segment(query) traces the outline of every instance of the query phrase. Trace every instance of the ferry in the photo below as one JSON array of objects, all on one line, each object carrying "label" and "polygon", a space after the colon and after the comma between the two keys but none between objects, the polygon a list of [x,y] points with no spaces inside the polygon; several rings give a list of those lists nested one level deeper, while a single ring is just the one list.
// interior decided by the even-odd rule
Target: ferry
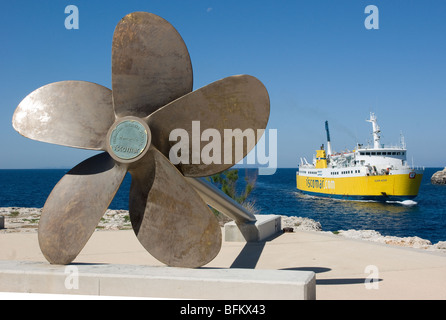
[{"label": "ferry", "polygon": [[407,152],[406,146],[402,134],[399,146],[386,146],[380,142],[380,129],[377,122],[377,118],[374,113],[370,113],[370,118],[366,121],[372,123],[373,133],[373,146],[357,144],[354,150],[340,153],[332,152],[328,122],[324,122],[327,136],[327,150],[322,146],[316,153],[311,164],[304,158],[300,158],[300,164],[296,173],[297,189],[305,194],[339,199],[352,200],[395,201],[412,200],[417,196],[425,168],[417,168],[408,165],[406,158]]}]

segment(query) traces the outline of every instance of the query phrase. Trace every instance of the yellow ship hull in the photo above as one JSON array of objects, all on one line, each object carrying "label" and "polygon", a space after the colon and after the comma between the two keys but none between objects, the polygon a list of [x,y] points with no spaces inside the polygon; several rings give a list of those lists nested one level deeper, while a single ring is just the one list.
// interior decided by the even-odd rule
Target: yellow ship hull
[{"label": "yellow ship hull", "polygon": [[423,175],[423,171],[414,170],[401,174],[364,176],[346,177],[341,177],[337,178],[320,176],[296,175],[297,185],[297,189],[307,194],[341,199],[356,200],[396,201],[401,201],[415,198],[417,196]]}]

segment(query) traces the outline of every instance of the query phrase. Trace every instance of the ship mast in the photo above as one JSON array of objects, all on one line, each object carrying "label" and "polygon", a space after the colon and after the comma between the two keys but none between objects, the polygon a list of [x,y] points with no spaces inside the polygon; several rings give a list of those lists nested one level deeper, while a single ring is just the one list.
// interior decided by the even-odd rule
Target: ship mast
[{"label": "ship mast", "polygon": [[373,123],[372,124],[373,130],[374,145],[374,149],[379,149],[380,147],[380,129],[377,123],[377,119],[374,113],[370,113],[370,119],[365,121]]}]

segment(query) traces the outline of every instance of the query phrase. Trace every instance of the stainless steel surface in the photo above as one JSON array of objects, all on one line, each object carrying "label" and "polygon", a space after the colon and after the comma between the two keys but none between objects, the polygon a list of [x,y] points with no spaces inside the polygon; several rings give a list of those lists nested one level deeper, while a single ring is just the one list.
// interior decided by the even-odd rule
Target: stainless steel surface
[{"label": "stainless steel surface", "polygon": [[115,120],[112,104],[112,94],[111,90],[95,83],[80,81],[63,81],[46,85],[34,91],[24,98],[14,112],[12,123],[15,130],[27,138],[44,142],[86,149],[105,150],[105,137],[110,127]]},{"label": "stainless steel surface", "polygon": [[185,180],[182,174],[155,148],[151,148],[144,160],[145,164],[130,171],[132,175],[132,183],[130,191],[130,198],[136,200],[129,203],[130,215],[133,228],[139,241],[150,254],[167,265],[177,267],[198,267],[204,265],[213,260],[220,250],[222,238],[220,225],[214,215],[196,192]]},{"label": "stainless steel surface", "polygon": [[[197,177],[210,175],[225,170],[240,160],[255,146],[260,136],[255,137],[240,155],[223,164],[191,164],[179,166],[180,172],[169,160],[169,131],[178,128],[184,128],[190,133],[191,121],[199,120],[203,130],[212,128],[220,134],[226,129],[256,130],[266,128],[269,115],[269,98],[266,90],[260,81],[250,76],[236,76],[223,79],[192,93],[192,68],[186,46],[178,33],[166,20],[149,13],[137,12],[128,15],[121,20],[114,33],[112,53],[112,91],[99,85],[81,81],[64,81],[43,86],[27,96],[17,108],[13,117],[13,126],[20,134],[35,140],[81,148],[107,151],[86,160],[69,171],[53,189],[44,207],[39,226],[39,243],[44,256],[52,264],[67,264],[72,262],[85,245],[116,193],[127,172],[131,172],[132,180],[129,201],[130,216],[133,228],[140,242],[154,257],[171,266],[184,267],[199,267],[211,261],[219,252],[221,245],[221,231],[217,220],[204,201],[185,179],[184,175]],[[237,220],[252,221],[252,217],[243,210],[210,187],[199,186],[201,191],[212,204]],[[229,147],[229,151],[234,153],[234,148]]]},{"label": "stainless steel surface", "polygon": [[177,98],[192,91],[193,79],[192,66],[187,48],[182,38],[172,25],[161,17],[145,12],[135,12],[125,16],[118,24],[115,30],[112,45],[112,80],[113,98],[116,115],[120,117],[130,115],[140,117],[145,117],[166,104]]},{"label": "stainless steel surface", "polygon": [[186,181],[191,184],[193,188],[197,191],[201,198],[209,205],[215,209],[236,221],[237,223],[256,222],[256,217],[252,213],[248,211],[241,205],[228,196],[219,189],[203,179],[204,178],[189,178],[185,177]]},{"label": "stainless steel surface", "polygon": [[[266,89],[262,83],[254,77],[247,75],[239,75],[225,78],[208,85],[174,101],[147,117],[147,121],[153,135],[152,142],[165,156],[169,157],[169,152],[173,142],[169,142],[169,135],[172,130],[180,128],[186,130],[189,137],[193,139],[192,121],[200,121],[200,130],[212,129],[217,131],[221,138],[220,163],[205,164],[199,154],[199,164],[193,164],[193,158],[192,141],[190,141],[189,159],[188,164],[180,164],[176,167],[186,176],[197,177],[209,176],[223,171],[231,167],[243,159],[256,144],[261,137],[256,129],[265,129],[269,120],[270,106],[269,97]],[[256,136],[251,142],[239,137],[238,142],[244,142],[245,146],[240,155],[236,157],[236,143],[230,143],[228,148],[224,143],[225,129],[232,132],[239,128],[241,132],[252,133]],[[210,141],[199,141],[201,150]],[[225,157],[231,154],[230,161],[225,161]]]},{"label": "stainless steel surface", "polygon": [[39,224],[38,235],[40,248],[46,259],[53,264],[67,264],[72,262],[83,248],[94,231],[120,186],[127,171],[126,167],[118,164],[106,153],[102,153],[86,160],[69,171],[56,185],[49,196],[43,208]]}]

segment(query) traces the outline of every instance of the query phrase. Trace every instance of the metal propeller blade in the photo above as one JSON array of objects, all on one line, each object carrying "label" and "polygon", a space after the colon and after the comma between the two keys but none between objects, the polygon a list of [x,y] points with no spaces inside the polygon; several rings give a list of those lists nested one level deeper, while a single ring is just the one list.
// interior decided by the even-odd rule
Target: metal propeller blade
[{"label": "metal propeller blade", "polygon": [[53,189],[44,206],[39,224],[38,237],[41,250],[48,261],[53,264],[67,264],[73,261],[85,245],[92,234],[116,193],[126,174],[128,168],[118,164],[106,153],[102,153],[86,160],[75,167],[64,176]]},{"label": "metal propeller blade", "polygon": [[140,117],[145,117],[166,104],[192,91],[193,79],[190,57],[186,46],[180,35],[170,23],[160,17],[150,13],[142,12],[135,12],[124,17],[117,26],[114,33],[112,51],[112,82],[114,106],[116,115],[121,117],[130,115]]},{"label": "metal propeller blade", "polygon": [[106,134],[115,120],[112,104],[112,90],[97,84],[83,81],[63,81],[46,85],[30,93],[18,106],[13,116],[13,128],[27,138],[44,142],[80,148],[98,150],[105,150],[104,145]]},{"label": "metal propeller blade", "polygon": [[[221,146],[220,164],[212,163],[194,163],[192,143],[189,143],[189,159],[188,164],[181,164],[177,167],[185,176],[196,177],[209,176],[225,170],[242,160],[256,144],[261,137],[256,129],[265,129],[268,122],[270,110],[270,103],[267,91],[263,84],[256,78],[248,75],[240,75],[226,78],[215,82],[175,100],[147,117],[147,121],[151,129],[153,137],[152,143],[168,158],[173,142],[169,141],[169,136],[172,130],[179,128],[187,131],[188,136],[194,139],[192,121],[199,121],[201,133],[207,129],[216,129],[222,139]],[[246,148],[237,156],[236,143],[245,143],[242,133],[254,133],[255,139],[246,141]],[[225,129],[235,133],[235,129],[242,130],[235,135],[239,141],[232,143],[232,137],[228,148],[224,143]],[[201,151],[208,142],[199,140]],[[232,155],[229,161],[225,161],[225,156]]]},{"label": "metal propeller blade", "polygon": [[152,147],[144,159],[145,165],[131,171],[132,179],[129,208],[132,225],[137,237],[146,250],[159,260],[167,265],[177,267],[199,267],[208,263],[217,255],[221,247],[221,229],[214,215],[200,197],[188,183],[177,169],[158,151]]},{"label": "metal propeller blade", "polygon": [[[254,77],[245,75],[228,77],[192,92],[193,77],[190,57],[182,38],[169,22],[153,14],[136,12],[123,17],[115,29],[112,47],[112,91],[99,85],[81,81],[66,81],[49,84],[34,91],[21,102],[13,115],[13,126],[21,134],[31,139],[73,147],[107,151],[83,161],[67,173],[54,188],[44,206],[39,225],[38,237],[42,252],[49,262],[55,264],[67,264],[73,261],[87,242],[111,202],[128,171],[132,176],[129,204],[130,216],[133,228],[141,244],[156,258],[170,266],[181,267],[197,267],[207,264],[217,255],[221,247],[221,230],[216,218],[194,188],[212,205],[230,213],[241,221],[252,221],[256,219],[198,181],[188,182],[185,177],[198,177],[211,175],[227,169],[244,158],[259,140],[268,122],[270,107],[268,94],[262,83]],[[176,168],[168,158],[174,142],[168,139],[174,129],[181,129],[199,145],[186,145],[187,161]],[[212,161],[201,159],[200,152],[207,151],[210,156],[212,149]],[[212,138],[216,143],[215,148],[210,148],[208,143]]]}]

